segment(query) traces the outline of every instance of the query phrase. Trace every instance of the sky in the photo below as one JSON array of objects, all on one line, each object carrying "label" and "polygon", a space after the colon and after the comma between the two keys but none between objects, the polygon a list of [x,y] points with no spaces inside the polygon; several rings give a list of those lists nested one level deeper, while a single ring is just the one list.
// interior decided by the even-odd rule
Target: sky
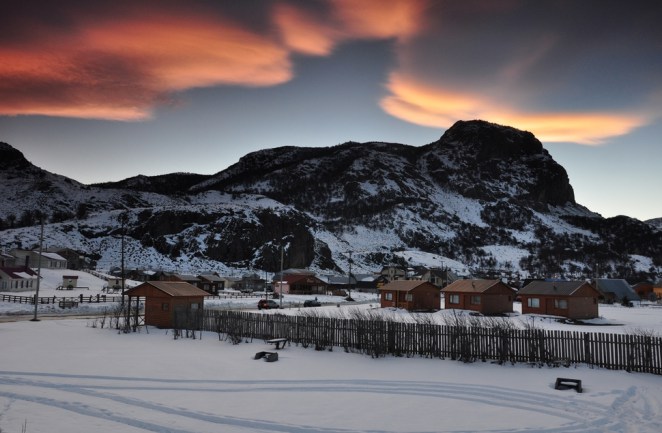
[{"label": "sky", "polygon": [[577,202],[606,217],[626,215],[643,220],[662,217],[662,176],[658,175],[662,154],[662,3],[651,1],[535,1],[352,0],[134,1],[29,0],[3,5],[0,17],[0,140],[13,145],[37,166],[87,184],[120,180],[140,174],[154,175],[178,172],[213,174],[225,169],[249,152],[282,146],[331,146],[349,141],[385,141],[420,146],[436,141],[455,121],[479,119],[531,131],[568,173]]}]

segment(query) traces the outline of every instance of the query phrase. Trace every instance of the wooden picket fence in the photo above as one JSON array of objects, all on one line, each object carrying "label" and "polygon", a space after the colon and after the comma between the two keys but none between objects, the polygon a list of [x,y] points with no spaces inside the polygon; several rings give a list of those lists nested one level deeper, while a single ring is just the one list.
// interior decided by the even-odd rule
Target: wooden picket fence
[{"label": "wooden picket fence", "polygon": [[[82,296],[84,295],[67,297],[54,296],[50,297],[38,297],[38,304],[57,304],[61,302],[95,303],[117,302],[121,302],[121,296],[112,296],[97,294],[99,295]],[[35,300],[35,296],[18,296],[16,295],[0,294],[0,302],[8,302],[17,303],[34,304]]]},{"label": "wooden picket fence", "polygon": [[662,375],[662,338],[657,336],[532,329],[491,328],[471,326],[452,326],[427,323],[409,323],[385,320],[372,320],[303,316],[292,316],[220,310],[204,311],[202,319],[202,329],[224,335],[237,342],[247,339],[258,339],[287,338],[292,344],[314,347],[319,350],[329,350],[333,347],[340,347],[347,351],[364,353],[374,357],[387,356],[422,357],[459,360],[465,362],[526,363],[534,365],[565,366],[580,364],[596,367]]}]

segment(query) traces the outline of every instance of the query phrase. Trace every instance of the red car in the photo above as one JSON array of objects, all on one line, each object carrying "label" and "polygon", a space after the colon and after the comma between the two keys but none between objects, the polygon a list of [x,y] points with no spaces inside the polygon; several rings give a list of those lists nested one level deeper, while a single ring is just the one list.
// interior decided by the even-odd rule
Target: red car
[{"label": "red car", "polygon": [[273,300],[262,299],[257,303],[258,310],[265,309],[278,309],[279,307],[278,303]]}]

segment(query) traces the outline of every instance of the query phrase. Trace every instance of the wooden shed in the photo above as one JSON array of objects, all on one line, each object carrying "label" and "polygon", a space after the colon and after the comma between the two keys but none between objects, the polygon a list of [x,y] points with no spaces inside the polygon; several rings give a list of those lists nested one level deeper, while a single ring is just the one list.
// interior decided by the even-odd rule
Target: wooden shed
[{"label": "wooden shed", "polygon": [[598,299],[600,295],[597,289],[587,282],[583,281],[533,281],[521,289],[518,294],[522,303],[522,314],[538,314],[559,316],[574,319],[589,319],[598,317]]},{"label": "wooden shed", "polygon": [[129,298],[130,305],[133,298],[145,298],[145,324],[162,328],[175,328],[186,329],[194,327],[196,320],[201,317],[204,304],[204,297],[210,294],[189,283],[181,281],[149,281],[141,284],[124,292]]},{"label": "wooden shed", "polygon": [[441,306],[440,297],[440,288],[427,281],[415,280],[395,280],[380,287],[380,304],[382,308],[387,308],[392,307],[405,309],[409,311],[422,311],[439,310]]},{"label": "wooden shed", "polygon": [[497,315],[512,312],[515,295],[515,290],[499,280],[473,279],[455,281],[442,290],[445,296],[445,309],[458,309],[475,311],[485,315]]}]

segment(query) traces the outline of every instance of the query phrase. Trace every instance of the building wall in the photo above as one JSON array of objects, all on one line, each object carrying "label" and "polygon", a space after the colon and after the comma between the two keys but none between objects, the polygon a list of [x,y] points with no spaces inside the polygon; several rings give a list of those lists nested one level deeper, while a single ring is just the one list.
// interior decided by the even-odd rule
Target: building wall
[{"label": "building wall", "polygon": [[[441,306],[439,289],[431,285],[427,286],[420,286],[415,288],[408,292],[396,290],[381,290],[380,299],[380,306],[383,308],[390,308],[392,307],[405,309],[409,311],[426,310],[439,310]],[[392,300],[387,299],[387,294],[391,294]],[[411,294],[411,300],[407,300],[407,294]]]},{"label": "building wall", "polygon": [[[481,293],[445,291],[445,309],[461,309],[475,311],[487,315],[492,315],[501,314],[513,311],[514,292],[506,286],[497,285]],[[457,295],[459,298],[459,304],[450,304],[451,295]],[[472,297],[479,296],[479,303],[472,303]]]},{"label": "building wall", "polygon": [[0,272],[0,291],[13,292],[21,292],[32,291],[36,289],[36,278],[26,278],[14,279],[10,278],[7,274]]},{"label": "building wall", "polygon": [[568,317],[574,319],[588,319],[600,317],[598,312],[599,308],[597,298],[586,298],[573,298],[569,305]]},{"label": "building wall", "polygon": [[151,286],[147,286],[140,295],[145,301],[145,324],[162,328],[172,328],[174,325],[175,311],[186,311],[190,310],[192,304],[198,304],[198,309],[202,310],[204,305],[204,297],[189,297],[185,296],[177,297],[173,297]]},{"label": "building wall", "polygon": [[[586,319],[598,317],[598,309],[597,298],[591,297],[548,296],[534,295],[521,295],[522,305],[522,314],[541,314],[559,316],[574,319]],[[528,298],[536,298],[540,299],[540,308],[533,308],[528,306]],[[566,300],[568,308],[564,309],[555,307],[555,300]]]}]

